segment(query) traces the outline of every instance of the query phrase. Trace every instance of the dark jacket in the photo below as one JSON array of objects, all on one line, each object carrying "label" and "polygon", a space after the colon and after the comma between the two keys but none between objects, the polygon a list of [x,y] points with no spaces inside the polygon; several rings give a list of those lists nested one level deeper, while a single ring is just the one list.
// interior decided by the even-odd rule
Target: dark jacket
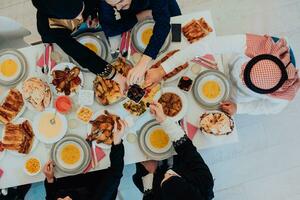
[{"label": "dark jacket", "polygon": [[[174,147],[177,155],[173,157],[173,165],[172,169],[184,179],[189,184],[193,191],[199,194],[199,200],[209,200],[213,198],[213,189],[214,183],[212,175],[208,167],[195,147],[190,140],[186,136],[174,144]],[[161,187],[161,181],[163,180],[165,172],[169,169],[166,163],[156,171],[154,175],[153,186],[152,190],[144,194],[143,200],[162,200]],[[142,177],[148,174],[145,168],[140,164],[138,164],[137,169],[137,173],[133,177],[134,182],[141,192],[144,192],[142,181]]]},{"label": "dark jacket", "polygon": [[[37,7],[37,28],[39,32],[44,43],[55,43],[63,49],[65,53],[69,55],[75,60],[83,67],[88,69],[95,74],[99,74],[103,72],[105,68],[108,63],[89,49],[75,40],[71,35],[73,31],[68,29],[62,28],[50,28],[48,18],[53,16],[50,16],[44,12],[42,7],[38,7],[38,4],[33,3],[40,0],[32,0],[33,4]],[[99,1],[95,0],[84,0],[85,8],[83,13],[83,17],[86,18],[91,15],[92,16],[96,16],[98,11],[99,5]]]},{"label": "dark jacket", "polygon": [[113,36],[118,35],[131,29],[137,22],[136,14],[142,11],[147,10],[152,10],[153,18],[155,22],[155,28],[154,26],[153,36],[144,52],[144,54],[149,56],[154,59],[156,58],[167,37],[170,30],[170,17],[180,15],[181,13],[176,0],[132,0],[131,7],[127,10],[123,10],[119,11],[122,19],[116,20],[115,17],[115,12],[112,6],[111,6],[104,1],[100,1],[100,21],[104,31],[107,36]]},{"label": "dark jacket", "polygon": [[63,198],[69,196],[74,200],[113,200],[116,198],[118,186],[119,186],[122,173],[124,166],[124,147],[122,143],[118,145],[113,145],[111,149],[110,156],[111,165],[108,169],[92,172],[85,174],[81,174],[73,176],[63,178],[55,179],[54,183],[48,183],[46,179],[44,183],[46,190],[46,200],[55,200],[58,198]]}]

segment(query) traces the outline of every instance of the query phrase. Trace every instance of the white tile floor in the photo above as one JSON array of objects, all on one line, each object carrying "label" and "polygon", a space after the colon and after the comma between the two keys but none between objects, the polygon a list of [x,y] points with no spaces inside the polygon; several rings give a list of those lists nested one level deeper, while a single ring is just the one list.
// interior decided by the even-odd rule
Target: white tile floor
[{"label": "white tile floor", "polygon": [[[223,146],[203,151],[201,153],[211,169],[216,180],[215,185],[215,195],[217,200],[300,200],[300,119],[300,94],[282,114],[271,116],[238,116],[236,123],[239,129],[240,142],[236,144]],[[300,0],[178,0],[183,12],[186,13],[201,10],[211,10],[218,35],[252,32],[255,33],[287,36],[294,50],[297,59],[300,57]],[[25,39],[29,42],[34,42],[39,40],[35,25],[35,11],[31,4],[30,0],[0,0],[0,15],[11,17],[18,21],[27,28],[32,31],[32,35]],[[134,172],[134,165],[126,166],[120,189],[123,199],[128,200],[136,200],[141,199],[141,196],[132,183],[131,176]],[[43,199],[44,191],[41,185],[35,185],[26,198],[30,200]]]}]

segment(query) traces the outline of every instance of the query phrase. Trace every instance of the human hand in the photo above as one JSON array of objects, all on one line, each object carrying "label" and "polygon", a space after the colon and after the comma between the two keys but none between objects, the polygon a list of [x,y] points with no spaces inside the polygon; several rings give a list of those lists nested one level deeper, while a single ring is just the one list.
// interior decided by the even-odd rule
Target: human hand
[{"label": "human hand", "polygon": [[127,86],[126,77],[125,77],[122,75],[118,73],[117,73],[114,79],[113,80],[117,83],[119,84],[121,94],[124,95],[126,90],[127,90]]},{"label": "human hand", "polygon": [[232,116],[237,112],[237,107],[236,103],[229,101],[223,101],[220,105],[220,109],[226,113]]},{"label": "human hand", "polygon": [[145,81],[144,85],[147,87],[153,84],[158,83],[161,81],[166,74],[166,73],[162,67],[162,66],[157,67],[159,68],[153,68],[149,69],[146,73]]},{"label": "human hand", "polygon": [[141,85],[142,81],[143,82],[146,71],[146,67],[144,64],[144,66],[141,64],[139,64],[137,65],[128,72],[127,79],[127,83],[129,86],[132,85],[136,84]]},{"label": "human hand", "polygon": [[71,200],[73,199],[68,196],[64,197],[66,198],[59,198],[56,200]]},{"label": "human hand", "polygon": [[149,173],[155,173],[156,170],[158,165],[158,161],[152,160],[147,161],[141,162],[141,163]]},{"label": "human hand", "polygon": [[[121,120],[117,120],[119,121],[114,123],[113,139],[113,143],[116,145],[120,144],[123,136],[124,136],[125,130],[125,129],[127,126],[127,125],[126,121],[119,119]],[[118,125],[119,123],[119,127]]]},{"label": "human hand", "polygon": [[54,164],[52,160],[49,160],[45,165],[43,169],[43,172],[46,177],[48,183],[53,183],[54,181]]},{"label": "human hand", "polygon": [[162,123],[166,118],[166,115],[165,115],[161,104],[157,102],[153,102],[150,106],[150,110],[151,114],[153,114],[155,116],[156,120],[158,123]]}]

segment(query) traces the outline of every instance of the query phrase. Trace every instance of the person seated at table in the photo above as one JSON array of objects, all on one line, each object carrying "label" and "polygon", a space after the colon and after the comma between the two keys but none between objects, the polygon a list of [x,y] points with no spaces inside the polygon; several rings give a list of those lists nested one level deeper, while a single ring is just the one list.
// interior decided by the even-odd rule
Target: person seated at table
[{"label": "person seated at table", "polygon": [[173,68],[197,56],[202,56],[208,53],[215,54],[233,54],[229,64],[230,78],[233,84],[233,92],[231,101],[225,101],[220,105],[220,109],[231,115],[238,114],[250,114],[254,115],[265,114],[275,114],[281,112],[294,98],[300,86],[300,81],[298,72],[291,60],[291,56],[290,49],[285,39],[280,39],[275,43],[273,37],[248,34],[246,35],[238,35],[218,37],[214,40],[197,42],[180,51],[166,61],[157,69],[151,69],[147,72],[146,79],[146,85],[160,81],[165,74],[173,70]]},{"label": "person seated at table", "polygon": [[186,135],[181,127],[169,118],[167,118],[163,111],[161,104],[154,102],[150,107],[150,111],[168,134],[173,143],[173,146],[177,154],[169,160],[165,160],[161,162],[151,160],[137,164],[136,174],[133,175],[133,180],[135,184],[143,194],[143,200],[181,200],[185,199],[190,200],[211,200],[214,196],[213,191],[214,181],[211,172],[192,142]]},{"label": "person seated at table", "polygon": [[100,1],[100,22],[106,35],[109,36],[113,36],[118,35],[130,30],[137,23],[138,19],[141,20],[148,18],[153,18],[155,22],[155,25],[153,30],[153,34],[141,58],[137,64],[129,73],[127,77],[127,82],[129,86],[136,83],[141,83],[144,77],[149,62],[156,58],[168,35],[170,30],[170,17],[175,16],[181,15],[181,12],[177,3],[176,0],[106,0],[104,1]]},{"label": "person seated at table", "polygon": [[111,166],[107,169],[102,170],[63,178],[56,179],[54,173],[54,164],[52,161],[48,161],[44,167],[43,171],[46,177],[44,183],[46,190],[46,200],[112,200],[116,198],[118,186],[119,186],[122,173],[124,166],[124,147],[122,142],[122,138],[124,134],[124,130],[126,126],[124,121],[120,120],[121,127],[119,131],[115,126],[115,130],[113,138],[113,143],[111,148],[110,157]]},{"label": "person seated at table", "polygon": [[96,24],[93,22],[97,21],[99,0],[32,0],[33,5],[37,8],[37,28],[44,43],[55,43],[58,45],[69,55],[83,67],[88,69],[93,73],[101,76],[107,79],[112,79],[119,83],[122,91],[126,90],[125,89],[126,78],[121,75],[107,62],[97,55],[91,50],[80,43],[72,37],[72,33],[76,32],[81,24],[85,21],[89,24]]}]

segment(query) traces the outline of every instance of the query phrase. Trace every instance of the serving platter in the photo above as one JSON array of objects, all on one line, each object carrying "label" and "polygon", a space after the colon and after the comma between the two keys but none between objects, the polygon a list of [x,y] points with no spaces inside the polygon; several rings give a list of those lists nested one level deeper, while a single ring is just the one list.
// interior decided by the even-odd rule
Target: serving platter
[{"label": "serving platter", "polygon": [[157,160],[163,160],[168,158],[173,155],[174,151],[171,141],[169,141],[169,144],[164,148],[159,150],[154,148],[149,145],[149,134],[155,129],[161,128],[162,129],[161,125],[160,125],[155,121],[157,120],[150,120],[142,126],[142,127],[138,133],[138,143],[140,148],[150,159]]},{"label": "serving platter", "polygon": [[[219,104],[223,101],[227,100],[230,96],[231,90],[231,86],[230,82],[224,74],[219,71],[215,70],[206,70],[198,75],[195,80],[193,86],[193,94],[196,101],[204,108],[210,110],[215,110],[219,108]],[[218,94],[217,94],[215,98],[208,98],[203,92],[203,88],[208,82],[212,82],[217,85],[218,89],[220,90]]]},{"label": "serving platter", "polygon": [[[139,22],[134,26],[131,32],[131,39],[132,43],[135,48],[139,53],[143,54],[147,46],[142,40],[142,33],[148,29],[152,29],[152,31],[155,24],[155,21],[152,19],[146,19],[146,20]],[[172,39],[171,33],[169,33],[165,41],[165,42],[159,52],[160,54],[166,51],[169,47],[171,43]]]},{"label": "serving platter", "polygon": [[[86,168],[89,164],[91,160],[91,153],[90,155],[91,150],[89,144],[83,139],[80,136],[71,134],[66,136],[58,142],[53,145],[51,149],[50,156],[51,158],[54,162],[56,166],[55,169],[56,170],[62,173],[72,175],[80,173],[82,173]],[[77,161],[73,164],[68,164],[63,161],[61,155],[63,148],[67,146],[65,145],[73,145],[77,147],[80,153],[80,157],[78,161]]]},{"label": "serving platter", "polygon": [[0,67],[5,60],[10,59],[14,61],[17,65],[18,67],[16,75],[10,78],[8,78],[2,75],[2,73],[0,73],[0,85],[6,86],[10,86],[14,85],[18,83],[26,76],[28,69],[28,67],[26,59],[24,55],[19,51],[15,49],[5,49],[0,51]]}]

